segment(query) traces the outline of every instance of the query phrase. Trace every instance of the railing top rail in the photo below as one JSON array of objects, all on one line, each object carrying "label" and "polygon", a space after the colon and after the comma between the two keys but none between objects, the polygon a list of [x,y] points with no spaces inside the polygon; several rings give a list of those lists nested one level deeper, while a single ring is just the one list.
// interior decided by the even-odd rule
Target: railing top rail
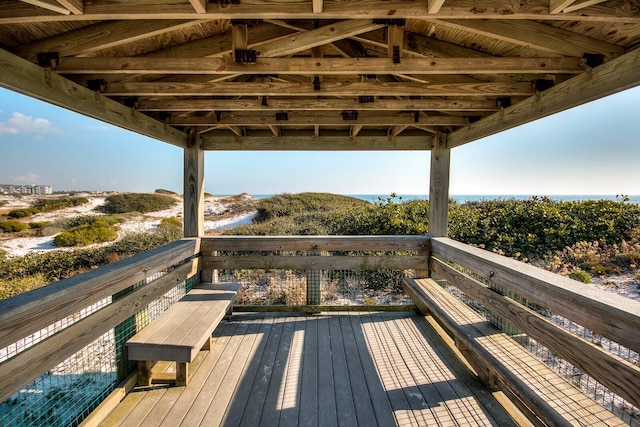
[{"label": "railing top rail", "polygon": [[100,268],[83,273],[16,296],[12,298],[0,301],[0,348],[5,347],[28,335],[48,326],[128,287],[143,280],[148,276],[199,253],[199,239],[183,239],[163,246],[113,263]]},{"label": "railing top rail", "polygon": [[219,236],[202,238],[202,250],[205,254],[209,251],[219,250],[227,251],[339,251],[360,250],[364,251],[371,250],[414,250],[419,251],[429,249],[429,236],[409,235],[402,236],[374,235],[372,236]]},{"label": "railing top rail", "polygon": [[523,297],[534,303],[546,308],[620,344],[640,353],[640,302],[593,287],[525,263],[447,238],[433,238],[431,242],[434,257],[453,262],[472,271],[475,275]]}]

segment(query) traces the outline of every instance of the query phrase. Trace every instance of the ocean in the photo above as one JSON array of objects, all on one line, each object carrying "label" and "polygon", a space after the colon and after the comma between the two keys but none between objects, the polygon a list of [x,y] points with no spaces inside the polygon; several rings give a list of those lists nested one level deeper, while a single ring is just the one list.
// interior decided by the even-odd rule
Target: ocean
[{"label": "ocean", "polygon": [[[512,199],[519,200],[525,200],[535,196],[540,197],[545,195],[450,195],[450,199],[454,200],[457,204],[463,204],[468,202],[488,200],[508,200]],[[615,195],[550,195],[552,196],[545,196],[554,201],[569,201],[598,200],[603,200],[621,201],[623,196]],[[347,196],[354,197],[374,203],[381,201],[385,201],[392,196],[388,194],[347,194]],[[394,201],[428,200],[428,195],[417,195],[397,195]],[[640,195],[628,196],[628,203],[640,205]],[[274,194],[259,194],[252,196],[258,198],[265,198],[272,197]]]}]

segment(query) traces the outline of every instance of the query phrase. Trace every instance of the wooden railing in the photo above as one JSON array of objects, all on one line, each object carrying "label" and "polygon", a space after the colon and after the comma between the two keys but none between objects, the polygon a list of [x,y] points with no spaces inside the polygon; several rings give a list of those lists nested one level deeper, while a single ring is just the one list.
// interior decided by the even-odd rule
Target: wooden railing
[{"label": "wooden railing", "polygon": [[[4,401],[27,384],[140,310],[180,282],[199,273],[206,278],[215,269],[290,269],[313,270],[356,269],[413,269],[422,277],[430,270],[445,279],[497,315],[502,317],[636,406],[640,406],[640,368],[573,334],[505,295],[511,293],[567,318],[636,352],[640,352],[640,303],[599,290],[520,262],[445,238],[430,238],[422,236],[312,236],[268,237],[221,236],[181,240],[165,246],[0,302],[0,349],[9,346],[126,289],[130,291],[56,333],[16,353],[0,364],[0,401]],[[160,271],[167,273],[152,281],[147,278]]]},{"label": "wooden railing", "polygon": [[115,300],[108,302],[92,313],[17,353],[0,364],[0,402],[4,401],[25,386],[72,355],[79,351],[162,295],[181,282],[198,273],[199,259],[194,257],[199,253],[199,241],[195,239],[184,239],[162,247],[49,285],[0,302],[0,349],[9,346],[60,321],[76,315],[91,306],[146,280],[154,274],[173,266],[177,268]]},{"label": "wooden railing", "polygon": [[[640,408],[640,368],[548,320],[537,312],[506,296],[514,295],[566,318],[635,352],[640,352],[640,302],[610,293],[549,272],[524,263],[446,238],[433,238],[431,242],[432,254],[430,261],[430,269],[495,314],[510,322],[523,332],[598,381],[635,406]],[[462,271],[452,265],[462,266]]]}]

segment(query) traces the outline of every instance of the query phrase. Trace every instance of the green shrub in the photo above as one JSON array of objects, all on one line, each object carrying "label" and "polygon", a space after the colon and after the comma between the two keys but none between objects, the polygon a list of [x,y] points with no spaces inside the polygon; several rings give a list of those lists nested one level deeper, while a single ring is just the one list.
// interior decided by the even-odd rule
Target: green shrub
[{"label": "green shrub", "polygon": [[51,221],[42,221],[38,222],[32,222],[28,223],[29,228],[32,229],[42,229],[51,224]]},{"label": "green shrub", "polygon": [[1,229],[4,233],[19,232],[28,229],[27,225],[19,221],[13,220],[10,220],[6,221],[0,221],[0,231]]},{"label": "green shrub", "polygon": [[86,197],[57,197],[55,198],[40,198],[32,203],[32,208],[38,209],[39,211],[44,212],[52,211],[70,207],[80,206],[89,202],[89,199]]},{"label": "green shrub", "polygon": [[54,237],[54,246],[63,247],[84,246],[96,243],[102,243],[112,241],[118,237],[116,225],[119,221],[116,216],[94,216],[88,215],[75,217],[64,221],[63,226],[66,230]]},{"label": "green shrub", "polygon": [[25,208],[23,209],[17,209],[10,212],[9,212],[8,216],[12,218],[22,218],[32,216],[40,212],[41,211],[35,208]]},{"label": "green shrub", "polygon": [[0,299],[5,299],[43,286],[47,284],[46,278],[41,274],[36,274],[31,276],[18,278],[11,280],[6,280],[0,279]]},{"label": "green shrub", "polygon": [[166,195],[141,193],[128,193],[126,194],[120,194],[112,195],[107,197],[104,204],[101,209],[104,213],[113,214],[135,212],[145,213],[158,211],[168,209],[174,206],[178,201],[174,198]]},{"label": "green shrub", "polygon": [[157,189],[153,192],[157,194],[172,195],[177,195],[177,193],[169,190],[163,189]]},{"label": "green shrub", "polygon": [[575,280],[588,284],[592,282],[592,277],[589,273],[582,270],[574,270],[574,271],[570,273],[569,277],[574,280]]},{"label": "green shrub", "polygon": [[174,241],[179,239],[183,237],[183,224],[177,217],[171,217],[162,219],[158,227],[158,232],[164,236],[167,241]]}]

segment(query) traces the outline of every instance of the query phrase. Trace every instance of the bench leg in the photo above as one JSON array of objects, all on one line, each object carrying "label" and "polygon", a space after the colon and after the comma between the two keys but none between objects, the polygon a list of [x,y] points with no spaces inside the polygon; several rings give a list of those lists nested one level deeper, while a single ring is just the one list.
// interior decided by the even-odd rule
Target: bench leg
[{"label": "bench leg", "polygon": [[233,312],[233,304],[230,304],[229,307],[226,312],[225,317],[224,315],[224,320],[228,320],[227,321],[231,320],[231,319]]},{"label": "bench leg", "polygon": [[210,335],[203,345],[201,349],[203,350],[210,351],[212,347],[212,338]]},{"label": "bench leg", "polygon": [[138,361],[138,384],[141,386],[147,386],[147,387],[151,386],[152,380],[152,369],[154,365],[154,361]]},{"label": "bench leg", "polygon": [[176,362],[176,386],[186,386],[188,383],[188,367],[189,363],[185,362]]}]

